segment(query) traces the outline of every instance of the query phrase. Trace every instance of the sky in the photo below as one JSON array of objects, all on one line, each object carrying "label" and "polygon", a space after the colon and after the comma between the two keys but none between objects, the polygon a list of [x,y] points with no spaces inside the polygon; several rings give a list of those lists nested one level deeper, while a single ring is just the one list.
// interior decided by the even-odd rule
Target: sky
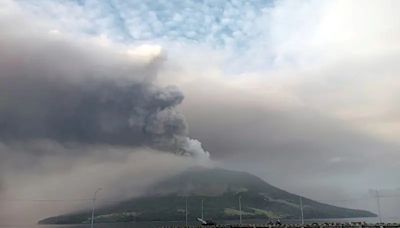
[{"label": "sky", "polygon": [[[317,200],[337,205],[376,211],[375,200],[370,193],[371,188],[382,192],[383,217],[398,217],[400,188],[400,79],[397,75],[400,71],[400,2],[395,0],[271,1],[121,1],[62,0],[15,1],[5,0],[0,3],[0,195],[0,221],[17,222],[17,213],[29,213],[25,222],[31,222],[38,218],[83,207],[80,201],[49,201],[40,203],[28,200],[39,199],[86,199],[101,184],[103,197],[121,199],[140,195],[149,184],[192,166],[215,166],[252,172],[277,187]],[[37,212],[30,210],[39,206],[43,209]]]}]

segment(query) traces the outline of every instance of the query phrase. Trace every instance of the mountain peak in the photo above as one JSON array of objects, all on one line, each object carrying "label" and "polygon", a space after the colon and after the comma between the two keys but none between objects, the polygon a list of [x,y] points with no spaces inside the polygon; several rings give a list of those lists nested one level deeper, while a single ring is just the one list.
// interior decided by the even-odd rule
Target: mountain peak
[{"label": "mountain peak", "polygon": [[177,194],[183,196],[217,196],[229,192],[235,192],[237,193],[245,191],[261,191],[265,190],[272,191],[278,189],[270,185],[258,177],[243,171],[235,171],[218,168],[211,168],[197,167],[195,168],[191,168],[175,176],[156,184],[149,189],[149,194],[154,195],[160,195]]}]

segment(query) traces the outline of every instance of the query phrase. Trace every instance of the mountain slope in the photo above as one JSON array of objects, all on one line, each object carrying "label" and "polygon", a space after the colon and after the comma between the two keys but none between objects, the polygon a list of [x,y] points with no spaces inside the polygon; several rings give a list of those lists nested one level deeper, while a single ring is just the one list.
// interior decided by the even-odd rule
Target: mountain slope
[{"label": "mountain slope", "polygon": [[[148,195],[119,203],[115,205],[101,208],[96,211],[96,222],[152,221],[183,220],[185,216],[185,202],[188,201],[188,218],[193,220],[201,216],[201,200],[204,204],[204,217],[216,219],[237,219],[239,214],[238,205],[238,198],[241,197],[243,218],[291,218],[296,219],[300,217],[299,196],[286,192],[267,183],[261,179],[248,173],[219,169],[192,169],[155,185],[149,189]],[[325,218],[368,217],[376,215],[367,211],[350,209],[332,206],[303,198],[304,212],[305,218]],[[48,218],[39,223],[86,223],[90,221],[90,212],[85,212],[76,213]]]}]

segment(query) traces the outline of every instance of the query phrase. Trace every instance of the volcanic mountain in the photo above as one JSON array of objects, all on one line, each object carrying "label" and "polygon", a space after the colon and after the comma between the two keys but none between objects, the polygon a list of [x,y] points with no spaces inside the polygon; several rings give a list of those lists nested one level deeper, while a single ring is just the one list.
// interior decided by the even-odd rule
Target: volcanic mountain
[{"label": "volcanic mountain", "polygon": [[[150,188],[147,195],[100,208],[96,210],[96,222],[120,222],[143,221],[176,221],[185,219],[186,199],[188,207],[188,220],[194,220],[201,215],[201,205],[203,201],[204,218],[209,219],[238,219],[239,214],[238,199],[241,198],[243,219],[298,219],[300,215],[299,196],[280,189],[267,183],[262,179],[249,173],[222,169],[195,168],[187,171],[158,183]],[[376,215],[368,211],[338,207],[322,203],[306,198],[302,198],[304,215],[305,218],[339,218],[362,217],[372,217]],[[90,211],[81,211],[44,219],[38,222],[44,224],[90,223]]]}]

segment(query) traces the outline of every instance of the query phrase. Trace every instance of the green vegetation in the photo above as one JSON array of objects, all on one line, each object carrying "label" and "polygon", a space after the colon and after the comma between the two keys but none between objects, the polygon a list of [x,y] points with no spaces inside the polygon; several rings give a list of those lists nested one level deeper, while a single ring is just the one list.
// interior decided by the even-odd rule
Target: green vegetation
[{"label": "green vegetation", "polygon": [[[242,202],[242,215],[244,219],[251,218],[273,219],[280,218],[299,218],[300,214],[298,205],[299,196],[287,192],[270,185],[256,176],[243,172],[231,171],[220,169],[193,169],[157,184],[149,190],[149,195],[129,200],[114,205],[101,208],[96,211],[96,222],[159,221],[185,220],[185,201],[188,200],[188,219],[193,220],[201,216],[201,201],[204,201],[204,216],[208,219],[237,219],[239,213],[238,208],[238,197],[241,196]],[[305,218],[327,218],[368,217],[377,215],[367,211],[342,208],[320,203],[309,199],[303,198]],[[53,217],[38,222],[44,224],[57,224],[88,223],[90,219],[90,211],[85,211],[72,214]]]}]

